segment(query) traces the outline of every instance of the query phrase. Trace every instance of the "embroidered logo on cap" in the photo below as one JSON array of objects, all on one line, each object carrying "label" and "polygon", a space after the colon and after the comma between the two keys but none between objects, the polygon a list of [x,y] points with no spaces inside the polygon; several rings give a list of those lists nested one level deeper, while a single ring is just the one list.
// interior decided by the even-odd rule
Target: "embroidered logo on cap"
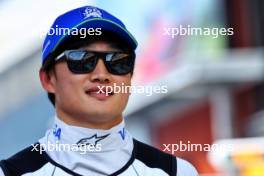
[{"label": "embroidered logo on cap", "polygon": [[100,10],[96,8],[93,8],[87,7],[83,12],[82,14],[85,20],[86,19],[92,17],[98,18],[102,18],[102,14]]}]

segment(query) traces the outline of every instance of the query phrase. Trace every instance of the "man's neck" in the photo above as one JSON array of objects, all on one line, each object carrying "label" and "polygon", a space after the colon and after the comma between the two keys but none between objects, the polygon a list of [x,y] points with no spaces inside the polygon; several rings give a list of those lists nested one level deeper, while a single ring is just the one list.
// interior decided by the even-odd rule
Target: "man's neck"
[{"label": "man's neck", "polygon": [[106,130],[111,128],[121,123],[123,119],[122,115],[120,115],[116,117],[108,118],[110,117],[99,117],[96,119],[93,117],[85,116],[87,117],[80,117],[69,115],[66,113],[62,111],[56,109],[56,113],[60,120],[61,120],[67,124],[70,125],[76,126],[93,129],[101,129]]}]

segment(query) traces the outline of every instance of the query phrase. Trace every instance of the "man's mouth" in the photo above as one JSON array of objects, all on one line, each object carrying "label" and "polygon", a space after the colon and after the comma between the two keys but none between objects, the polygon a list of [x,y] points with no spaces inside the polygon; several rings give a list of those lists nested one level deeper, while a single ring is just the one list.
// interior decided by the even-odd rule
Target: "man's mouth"
[{"label": "man's mouth", "polygon": [[86,90],[85,93],[90,96],[99,100],[105,100],[109,98],[114,95],[113,91],[111,91],[104,86],[95,86],[97,87],[92,87]]}]

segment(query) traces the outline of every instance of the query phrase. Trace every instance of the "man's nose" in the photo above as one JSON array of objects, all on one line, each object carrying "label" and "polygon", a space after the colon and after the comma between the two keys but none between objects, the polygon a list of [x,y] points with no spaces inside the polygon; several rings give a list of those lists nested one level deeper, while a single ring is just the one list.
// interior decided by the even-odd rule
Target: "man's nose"
[{"label": "man's nose", "polygon": [[91,77],[90,77],[92,82],[108,83],[112,81],[111,75],[108,71],[102,59],[99,59],[95,68],[91,73]]}]

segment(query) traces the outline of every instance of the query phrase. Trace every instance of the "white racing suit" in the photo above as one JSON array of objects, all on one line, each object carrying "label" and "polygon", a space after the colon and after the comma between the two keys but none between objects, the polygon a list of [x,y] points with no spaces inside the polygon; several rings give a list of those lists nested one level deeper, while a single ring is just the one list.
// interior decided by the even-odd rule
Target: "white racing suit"
[{"label": "white racing suit", "polygon": [[72,175],[77,176],[83,175],[84,176],[144,176],[198,176],[197,172],[191,164],[184,160],[165,153],[148,145],[140,142],[133,138],[125,128],[124,121],[108,130],[90,129],[68,125],[55,116],[55,121],[52,129],[47,130],[46,135],[36,143],[7,159],[0,162],[0,175],[11,176],[68,176]]}]

